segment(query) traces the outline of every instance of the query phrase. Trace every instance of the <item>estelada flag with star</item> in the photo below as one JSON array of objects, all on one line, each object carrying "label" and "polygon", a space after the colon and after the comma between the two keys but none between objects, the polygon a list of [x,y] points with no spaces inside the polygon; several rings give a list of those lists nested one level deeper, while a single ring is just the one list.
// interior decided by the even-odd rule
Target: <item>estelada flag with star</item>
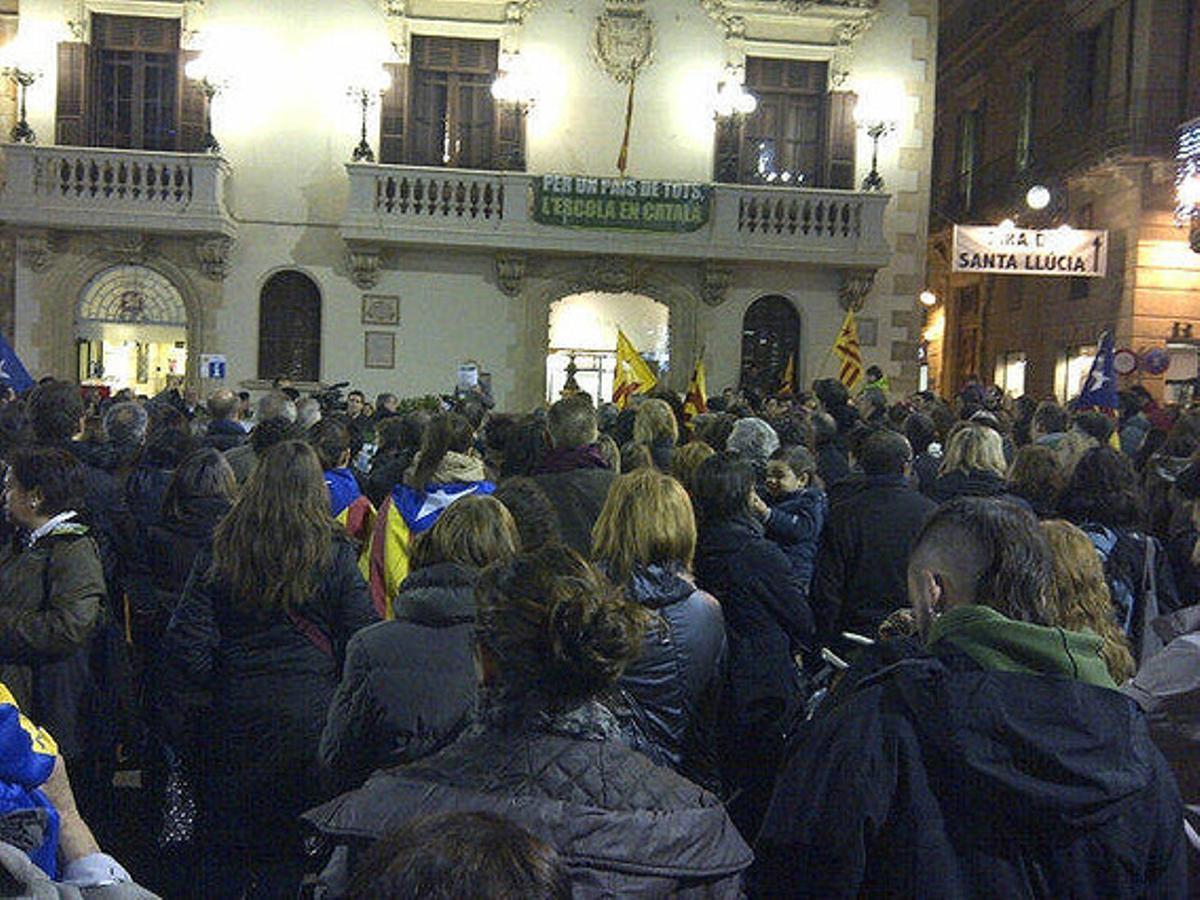
[{"label": "estelada flag with star", "polygon": [[854,391],[863,378],[863,367],[854,311],[852,309],[848,311],[833,347],[833,352],[841,362],[838,379],[849,391]]},{"label": "estelada flag with star", "polygon": [[1114,344],[1110,332],[1104,332],[1100,337],[1098,351],[1078,396],[1073,405],[1076,411],[1098,410],[1114,416],[1117,414],[1118,402],[1117,381],[1114,360]]},{"label": "estelada flag with star", "polygon": [[0,384],[11,387],[20,394],[34,386],[34,382],[12,347],[4,337],[0,334]]},{"label": "estelada flag with star", "polygon": [[707,392],[705,371],[702,351],[695,364],[692,376],[689,383],[683,406],[683,419],[685,423],[690,423],[695,416],[708,411],[706,401]]},{"label": "estelada flag with star", "polygon": [[647,363],[642,358],[622,331],[618,329],[617,340],[617,357],[612,399],[619,409],[625,409],[631,396],[641,393],[647,393],[657,385],[657,379]]}]

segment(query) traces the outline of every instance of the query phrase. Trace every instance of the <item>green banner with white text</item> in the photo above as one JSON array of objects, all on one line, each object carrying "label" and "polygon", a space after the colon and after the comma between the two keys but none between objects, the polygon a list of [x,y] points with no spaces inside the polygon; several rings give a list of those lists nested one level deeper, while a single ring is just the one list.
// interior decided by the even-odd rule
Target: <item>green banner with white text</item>
[{"label": "green banner with white text", "polygon": [[551,175],[538,177],[534,182],[533,219],[542,224],[568,227],[687,233],[696,231],[708,223],[713,189],[709,185],[688,182]]}]

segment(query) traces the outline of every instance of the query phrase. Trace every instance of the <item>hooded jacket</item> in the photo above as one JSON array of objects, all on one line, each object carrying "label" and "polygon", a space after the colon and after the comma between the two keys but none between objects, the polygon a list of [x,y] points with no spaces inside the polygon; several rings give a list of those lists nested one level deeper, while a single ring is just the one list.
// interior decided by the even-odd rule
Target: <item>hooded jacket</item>
[{"label": "hooded jacket", "polygon": [[829,509],[828,497],[823,490],[816,488],[807,488],[786,495],[775,501],[765,522],[766,535],[778,543],[791,560],[794,570],[807,591],[811,585],[820,538]]},{"label": "hooded jacket", "polygon": [[626,586],[626,597],[657,613],[657,621],[646,631],[640,656],[628,666],[619,684],[642,710],[648,737],[672,769],[715,792],[720,788],[716,744],[718,705],[721,697],[726,653],[725,627],[720,605],[712,596],[697,588],[680,566],[653,565],[636,569]]},{"label": "hooded jacket", "polygon": [[[616,719],[598,703],[587,703],[559,715],[539,714],[503,725],[488,716],[451,746],[417,763],[376,773],[364,786],[303,815],[307,822],[351,851],[351,869],[357,853],[413,817],[458,812],[492,812],[506,817],[556,848],[570,874],[574,897],[740,897],[740,874],[753,858],[716,797],[624,745]],[[331,896],[338,897],[336,872],[325,872]]]},{"label": "hooded jacket", "polygon": [[410,762],[439,750],[459,735],[470,719],[476,702],[476,674],[474,662],[474,589],[479,572],[450,562],[416,570],[406,579],[394,604],[396,618],[361,630],[349,642],[343,675],[330,707],[319,745],[319,760],[330,782],[340,791],[359,787],[375,769]]},{"label": "hooded jacket", "polygon": [[[369,582],[372,599],[380,618],[393,619],[392,601],[409,572],[409,559],[412,543],[418,535],[432,528],[445,508],[457,500],[473,494],[493,494],[496,486],[486,478],[482,461],[471,455],[452,451],[447,452],[429,483],[419,490],[402,483],[396,485],[379,510],[375,520],[365,567],[369,573]],[[419,452],[413,462],[413,468],[421,462]]]},{"label": "hooded jacket", "polygon": [[924,898],[1007,897],[1186,896],[1182,809],[1176,785],[1135,704],[1113,689],[1063,675],[1075,671],[1098,683],[1104,680],[1095,637],[1028,625],[1000,640],[1006,621],[996,613],[968,607],[946,613],[928,654],[891,665],[860,683],[845,701],[815,721],[781,773],[758,843],[752,885],[758,895],[779,897],[920,896]]}]

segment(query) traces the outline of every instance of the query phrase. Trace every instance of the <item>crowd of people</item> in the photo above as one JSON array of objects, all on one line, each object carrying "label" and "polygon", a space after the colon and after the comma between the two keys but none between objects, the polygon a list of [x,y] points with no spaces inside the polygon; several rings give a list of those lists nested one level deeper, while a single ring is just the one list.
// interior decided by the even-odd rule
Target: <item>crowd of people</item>
[{"label": "crowd of people", "polygon": [[1200,411],[1158,405],[1140,386],[1124,394],[1118,417],[969,385],[949,401],[927,392],[894,397],[881,379],[854,395],[835,379],[815,382],[811,392],[757,398],[728,390],[697,413],[668,391],[635,396],[624,410],[577,392],[531,414],[503,414],[478,390],[425,405],[332,392],[305,398],[284,383],[251,405],[232,391],[86,402],[77,386],[48,380],[0,405],[0,456],[6,469],[0,580],[0,881],[110,896],[224,897],[977,896],[1186,896],[1200,870]]}]

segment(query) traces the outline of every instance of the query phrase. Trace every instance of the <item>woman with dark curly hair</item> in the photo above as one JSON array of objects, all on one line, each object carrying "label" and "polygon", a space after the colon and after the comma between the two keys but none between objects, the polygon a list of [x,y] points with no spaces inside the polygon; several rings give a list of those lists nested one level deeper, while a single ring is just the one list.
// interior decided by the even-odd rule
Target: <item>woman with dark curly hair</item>
[{"label": "woman with dark curly hair", "polygon": [[611,690],[640,649],[649,613],[628,600],[592,566],[568,548],[559,545],[486,568],[476,590],[476,643],[482,692],[480,720],[453,745],[421,761],[375,774],[364,787],[304,815],[305,819],[351,851],[339,856],[354,871],[361,851],[414,817],[454,812],[498,812],[558,849],[570,873],[575,896],[741,896],[740,875],[753,858],[716,797],[625,745],[617,719],[597,698]]}]

